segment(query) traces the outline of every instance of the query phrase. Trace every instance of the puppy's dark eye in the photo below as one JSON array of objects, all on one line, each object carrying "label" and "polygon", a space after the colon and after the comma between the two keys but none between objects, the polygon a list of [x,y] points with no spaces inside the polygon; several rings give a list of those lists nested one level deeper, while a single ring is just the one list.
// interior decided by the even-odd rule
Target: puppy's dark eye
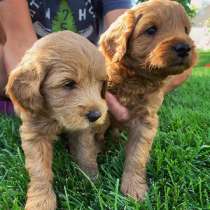
[{"label": "puppy's dark eye", "polygon": [[151,36],[156,34],[157,30],[157,27],[156,26],[152,26],[145,31],[146,34]]},{"label": "puppy's dark eye", "polygon": [[70,90],[74,89],[75,87],[76,89],[76,82],[72,80],[69,80],[69,81],[65,83],[64,87]]}]

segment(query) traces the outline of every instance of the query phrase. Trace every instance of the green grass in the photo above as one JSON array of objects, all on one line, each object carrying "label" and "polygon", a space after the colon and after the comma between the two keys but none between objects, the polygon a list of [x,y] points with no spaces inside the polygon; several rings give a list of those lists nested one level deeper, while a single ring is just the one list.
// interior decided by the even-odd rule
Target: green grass
[{"label": "green grass", "polygon": [[[137,202],[123,196],[119,191],[120,179],[122,172],[124,156],[124,145],[126,142],[126,136],[122,134],[121,139],[121,144],[111,144],[107,153],[99,157],[100,169],[101,176],[97,184],[92,184],[71,160],[66,150],[61,142],[56,143],[55,147],[53,169],[55,175],[54,186],[57,195],[59,210],[65,209],[104,210],[119,210],[123,209],[130,210],[134,209],[138,210],[142,209],[149,210],[157,209],[162,210],[210,210],[210,100],[210,69],[204,67],[204,64],[210,63],[210,52],[208,53],[201,53],[200,62],[195,68],[191,77],[183,86],[177,89],[167,96],[160,111],[160,127],[154,142],[150,161],[147,169],[148,177],[148,181],[150,188],[148,196],[143,203]],[[16,210],[23,209],[28,181],[28,177],[24,167],[24,157],[20,144],[20,140],[18,132],[19,120],[0,116],[0,210]]]}]

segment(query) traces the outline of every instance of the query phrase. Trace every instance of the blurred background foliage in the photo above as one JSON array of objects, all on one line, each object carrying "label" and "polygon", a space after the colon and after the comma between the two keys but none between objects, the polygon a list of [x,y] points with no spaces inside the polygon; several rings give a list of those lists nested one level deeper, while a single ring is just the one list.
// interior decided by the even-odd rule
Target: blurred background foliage
[{"label": "blurred background foliage", "polygon": [[[194,9],[191,5],[191,0],[177,0],[177,2],[181,3],[184,7],[186,11],[190,17],[194,17],[196,14],[196,12],[195,7]],[[137,0],[137,4],[139,2],[143,2],[148,0]]]}]

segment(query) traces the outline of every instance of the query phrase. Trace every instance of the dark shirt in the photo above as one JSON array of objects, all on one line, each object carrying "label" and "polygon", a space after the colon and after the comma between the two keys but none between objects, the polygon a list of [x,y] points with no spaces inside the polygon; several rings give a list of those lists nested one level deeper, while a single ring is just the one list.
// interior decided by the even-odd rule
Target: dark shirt
[{"label": "dark shirt", "polygon": [[66,30],[70,30],[78,33],[88,38],[91,42],[96,43],[98,39],[100,32],[100,23],[102,22],[104,15],[110,11],[117,9],[128,8],[132,6],[131,0],[28,0],[28,3],[33,24],[38,37],[42,37],[51,32]]}]

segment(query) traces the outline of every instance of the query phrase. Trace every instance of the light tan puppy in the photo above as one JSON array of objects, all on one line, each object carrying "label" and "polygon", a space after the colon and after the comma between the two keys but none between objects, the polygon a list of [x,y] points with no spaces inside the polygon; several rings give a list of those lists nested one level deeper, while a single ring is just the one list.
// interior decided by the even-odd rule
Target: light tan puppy
[{"label": "light tan puppy", "polygon": [[31,49],[27,52],[18,66],[10,75],[7,87],[7,94],[9,95],[22,122],[20,133],[22,141],[22,147],[25,153],[26,167],[29,173],[30,178],[30,182],[27,194],[26,210],[52,210],[56,209],[56,199],[52,186],[53,176],[51,167],[52,163],[52,147],[53,141],[60,132],[71,132],[75,139],[71,139],[77,150],[74,153],[74,157],[78,162],[80,166],[88,175],[92,176],[97,174],[97,165],[96,160],[97,150],[94,138],[104,121],[107,113],[107,107],[103,95],[103,84],[106,78],[104,58],[94,45],[84,38],[72,32],[64,31],[51,34],[37,41]]},{"label": "light tan puppy", "polygon": [[190,22],[182,6],[178,3],[174,1],[164,0],[153,0],[140,4],[129,10],[125,14],[118,18],[102,36],[100,40],[100,48],[106,59],[109,83],[108,88],[112,93],[116,95],[121,103],[128,108],[130,115],[129,121],[120,125],[128,129],[129,137],[128,143],[126,149],[126,159],[122,178],[121,189],[124,194],[129,195],[136,199],[143,199],[147,190],[146,177],[146,165],[153,140],[155,136],[158,125],[158,118],[157,113],[163,101],[163,94],[162,90],[164,83],[169,75],[173,75],[181,73],[195,64],[196,56],[193,43],[189,36],[190,28]]}]

